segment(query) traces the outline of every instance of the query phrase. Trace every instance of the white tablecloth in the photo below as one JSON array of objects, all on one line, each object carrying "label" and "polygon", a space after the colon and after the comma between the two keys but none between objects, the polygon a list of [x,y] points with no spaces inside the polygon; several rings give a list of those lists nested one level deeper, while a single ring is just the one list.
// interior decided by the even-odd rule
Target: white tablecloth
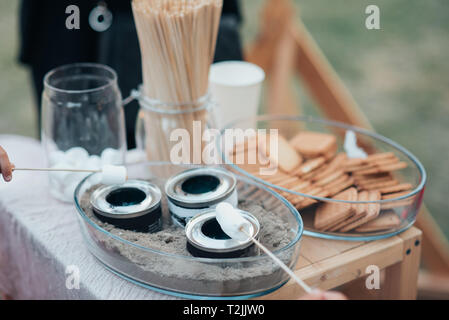
[{"label": "white tablecloth", "polygon": [[[48,182],[46,173],[24,172],[15,172],[11,183],[0,182],[0,291],[9,295],[15,299],[171,299],[171,297],[137,286],[122,279],[107,270],[88,252],[81,235],[76,216],[76,210],[73,204],[64,204],[52,198],[48,192]],[[18,167],[44,167],[44,153],[38,141],[24,137],[0,135],[0,145],[6,149],[13,163]],[[66,286],[67,275],[65,270],[69,266],[79,267],[80,288],[69,290]]]}]

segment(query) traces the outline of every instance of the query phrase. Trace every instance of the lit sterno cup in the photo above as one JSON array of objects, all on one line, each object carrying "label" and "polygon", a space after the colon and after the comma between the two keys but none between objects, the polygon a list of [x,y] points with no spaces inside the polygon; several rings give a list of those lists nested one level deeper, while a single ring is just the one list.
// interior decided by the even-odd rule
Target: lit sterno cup
[{"label": "lit sterno cup", "polygon": [[265,73],[262,68],[252,63],[241,61],[227,61],[216,63],[211,66],[209,79],[210,83],[210,90],[212,95],[212,99],[218,103],[217,113],[218,124],[221,129],[225,125],[240,118],[252,117],[257,115],[260,102],[262,88],[262,84],[265,79]]},{"label": "lit sterno cup", "polygon": [[95,216],[102,221],[113,225],[118,228],[140,232],[149,233],[154,233],[161,230],[162,222],[161,198],[162,194],[159,188],[155,185],[145,181],[132,180],[120,185],[104,185],[100,187],[92,193],[90,200]]},{"label": "lit sterno cup", "polygon": [[238,195],[236,185],[237,181],[233,174],[220,168],[196,168],[187,170],[173,176],[167,180],[165,187],[165,193],[167,197],[170,214],[174,223],[183,228],[190,219],[210,208],[215,208],[220,202],[226,202],[236,207],[238,203]]},{"label": "lit sterno cup", "polygon": [[[186,246],[190,254],[196,257],[211,258],[231,258],[246,257],[259,254],[257,250],[250,238],[243,240],[238,240],[230,238],[222,229],[216,218],[216,213],[215,209],[211,209],[192,218],[187,224],[185,229],[187,241]],[[249,232],[251,236],[257,239],[259,237],[260,227],[259,222],[255,216],[248,212],[236,209],[249,223]]]}]

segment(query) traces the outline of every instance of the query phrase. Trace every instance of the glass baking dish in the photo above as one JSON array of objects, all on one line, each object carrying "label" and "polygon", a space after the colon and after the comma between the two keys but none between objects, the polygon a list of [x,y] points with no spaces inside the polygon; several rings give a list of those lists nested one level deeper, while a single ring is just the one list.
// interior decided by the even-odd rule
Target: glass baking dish
[{"label": "glass baking dish", "polygon": [[[92,217],[82,203],[84,197],[89,196],[88,190],[99,181],[99,174],[92,174],[83,180],[75,191],[75,202],[78,214],[80,227],[85,241],[90,252],[111,271],[123,278],[156,291],[184,298],[205,299],[241,299],[254,297],[270,293],[287,282],[288,277],[269,257],[261,254],[249,257],[221,259],[199,258],[188,255],[175,254],[142,245],[131,239],[123,237],[120,232],[106,230],[105,225]],[[298,211],[280,195],[264,186],[244,177],[237,176],[237,187],[239,198],[239,204],[262,206],[267,212],[275,212],[276,221],[284,227],[288,241],[278,244],[273,244],[273,252],[291,268],[294,268],[299,256],[300,242],[303,231],[303,223]],[[128,179],[148,180],[161,187],[169,177],[192,167],[165,163],[148,163],[128,165]],[[163,194],[162,207],[164,224],[171,224],[171,220],[168,216],[167,202]],[[263,234],[264,225],[261,225],[261,229]]]},{"label": "glass baking dish", "polygon": [[[420,162],[413,154],[397,143],[385,137],[371,131],[337,122],[310,117],[275,115],[263,115],[236,121],[228,125],[222,130],[218,145],[224,163],[236,173],[241,174],[278,192],[288,199],[295,196],[310,199],[309,203],[314,203],[307,207],[298,209],[304,221],[305,235],[328,239],[341,240],[366,241],[375,240],[390,237],[404,231],[414,224],[422,202],[426,180],[426,171]],[[402,162],[407,164],[406,168],[394,172],[394,177],[401,185],[406,184],[410,186],[410,190],[397,197],[386,197],[380,200],[372,201],[349,201],[317,196],[293,190],[294,186],[282,187],[279,182],[273,183],[269,182],[267,178],[250,170],[247,164],[236,164],[237,157],[230,157],[231,153],[225,151],[225,132],[230,129],[244,129],[239,132],[256,132],[260,129],[264,130],[277,129],[279,134],[288,140],[293,138],[301,131],[310,131],[324,133],[331,133],[337,137],[337,152],[344,152],[344,143],[346,131],[354,131],[358,143],[368,154],[377,153],[393,153]],[[381,230],[370,231],[367,226],[364,231],[353,230],[346,232],[317,230],[314,223],[315,215],[320,205],[326,203],[333,203],[334,209],[338,210],[343,206],[371,205],[380,207],[378,218],[387,219],[393,218],[396,226]],[[373,228],[372,224],[368,227]]]}]

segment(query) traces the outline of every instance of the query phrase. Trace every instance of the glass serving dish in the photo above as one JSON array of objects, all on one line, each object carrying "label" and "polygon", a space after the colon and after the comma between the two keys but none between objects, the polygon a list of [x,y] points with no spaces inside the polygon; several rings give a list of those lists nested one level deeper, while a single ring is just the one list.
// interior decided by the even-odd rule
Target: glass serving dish
[{"label": "glass serving dish", "polygon": [[[293,203],[297,198],[310,204],[304,207],[297,206],[304,223],[305,235],[328,239],[341,240],[366,241],[375,240],[390,237],[404,231],[414,224],[422,202],[426,180],[426,173],[424,168],[417,158],[402,146],[387,138],[367,130],[347,125],[342,123],[309,117],[274,115],[264,115],[240,120],[227,125],[222,131],[218,144],[223,161],[232,171],[242,174],[278,192]],[[348,131],[354,132],[358,145],[369,155],[376,153],[393,153],[406,168],[392,172],[392,179],[397,180],[396,185],[409,185],[408,190],[402,193],[382,194],[380,200],[370,201],[353,201],[338,199],[333,199],[336,195],[326,196],[321,196],[295,190],[295,185],[282,186],[282,180],[271,182],[266,180],[271,180],[249,165],[249,157],[237,159],[236,150],[227,148],[224,146],[236,146],[235,139],[228,141],[237,132],[250,136],[256,132],[269,133],[270,129],[274,129],[288,141],[294,137],[301,131],[310,131],[322,133],[330,133],[336,137],[338,151],[334,154],[345,152],[344,147],[345,136]],[[341,212],[350,207],[355,208],[363,205],[367,208],[377,208],[377,219],[359,228],[343,232],[336,230],[331,231],[316,228],[315,217],[319,208],[325,204],[329,207],[332,203],[332,211]],[[354,183],[351,188],[357,188],[359,192],[365,189]],[[256,153],[262,152],[258,146]],[[354,173],[349,172],[350,179]],[[299,180],[307,181],[299,176]],[[327,159],[326,166],[331,160]],[[360,176],[353,176],[354,180]],[[279,153],[277,157],[283,157]],[[261,167],[260,163],[255,166]],[[376,176],[381,177],[384,173]]]},{"label": "glass serving dish", "polygon": [[[90,196],[91,188],[99,183],[99,174],[92,174],[81,182],[75,192],[75,201],[82,233],[89,250],[106,268],[125,279],[156,291],[184,298],[205,299],[241,299],[254,297],[270,293],[287,282],[288,276],[267,256],[259,253],[255,256],[223,259],[199,258],[190,255],[164,251],[164,246],[153,248],[139,242],[137,236],[131,238],[124,233],[108,227],[95,218],[85,205]],[[276,213],[272,215],[276,221],[268,225],[261,222],[260,240],[270,247],[279,258],[291,268],[294,268],[299,256],[300,242],[303,231],[303,223],[297,210],[281,196],[264,186],[244,177],[237,176],[237,189],[239,196],[239,209],[244,205],[263,207],[267,212]],[[149,162],[127,166],[129,179],[149,180],[161,188],[169,177],[194,166],[177,165]],[[161,235],[166,237],[167,227],[173,227],[168,211],[165,195],[162,196],[163,228]],[[271,231],[282,226],[283,240],[278,243],[268,243]]]}]

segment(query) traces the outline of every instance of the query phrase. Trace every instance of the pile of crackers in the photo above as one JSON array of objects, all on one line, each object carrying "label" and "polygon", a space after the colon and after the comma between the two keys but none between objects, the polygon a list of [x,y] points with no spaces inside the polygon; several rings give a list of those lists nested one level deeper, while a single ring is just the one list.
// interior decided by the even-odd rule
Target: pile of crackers
[{"label": "pile of crackers", "polygon": [[[351,204],[343,201],[374,201],[392,199],[408,194],[414,187],[408,183],[402,183],[393,175],[396,171],[407,168],[407,163],[403,162],[392,152],[372,154],[363,159],[349,159],[346,154],[338,151],[337,137],[331,134],[308,131],[301,131],[289,141],[282,136],[277,136],[278,154],[270,156],[270,138],[260,139],[254,137],[247,139],[244,143],[236,145],[233,151],[234,159],[249,159],[250,152],[256,151],[263,161],[258,160],[255,164],[246,163],[242,164],[236,163],[242,169],[276,186],[307,195],[338,200],[343,202],[322,202],[312,198],[274,189],[292,203],[299,211],[313,206],[315,208],[314,227],[319,230],[333,232],[370,232],[390,229],[396,227],[401,223],[400,219],[391,208],[410,204],[410,199],[385,203],[363,203]],[[264,174],[274,167],[278,168],[275,174]]]}]

